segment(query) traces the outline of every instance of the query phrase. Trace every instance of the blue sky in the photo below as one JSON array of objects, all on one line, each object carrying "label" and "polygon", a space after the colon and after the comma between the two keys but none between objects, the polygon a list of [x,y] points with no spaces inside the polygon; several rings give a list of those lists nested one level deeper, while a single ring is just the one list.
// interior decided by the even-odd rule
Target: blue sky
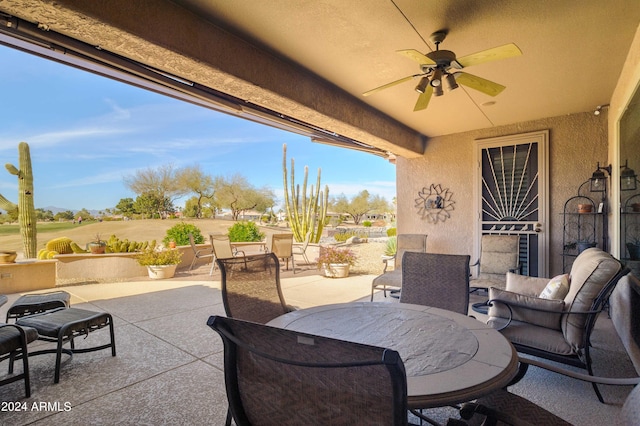
[{"label": "blue sky", "polygon": [[[296,180],[302,183],[304,166],[309,165],[309,179],[315,184],[317,169],[322,168],[322,186],[328,185],[331,197],[344,193],[348,198],[365,189],[390,201],[395,194],[395,166],[384,159],[370,154],[313,143],[308,138],[192,105],[9,48],[0,45],[0,80],[2,84],[2,100],[0,104],[0,164],[10,163],[18,166],[18,143],[25,140],[30,146],[34,176],[34,194],[36,208],[55,207],[76,210],[83,208],[100,210],[114,207],[120,199],[135,196],[124,184],[123,178],[134,174],[136,170],[170,164],[176,168],[198,165],[210,176],[230,176],[236,173],[242,174],[256,187],[269,186],[282,200],[282,145],[286,142],[288,159],[295,158]],[[17,203],[17,179],[2,167],[0,171],[0,194]]]}]

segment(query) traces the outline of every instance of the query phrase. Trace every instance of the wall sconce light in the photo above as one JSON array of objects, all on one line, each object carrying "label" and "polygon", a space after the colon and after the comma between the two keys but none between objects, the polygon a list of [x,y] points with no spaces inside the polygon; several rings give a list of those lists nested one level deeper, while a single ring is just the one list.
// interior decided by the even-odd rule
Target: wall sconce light
[{"label": "wall sconce light", "polygon": [[636,184],[637,176],[633,169],[628,168],[627,160],[625,160],[625,164],[622,168],[620,175],[620,190],[625,191],[636,190],[637,186]]},{"label": "wall sconce light", "polygon": [[601,168],[598,161],[596,171],[594,171],[590,180],[590,192],[606,192],[606,185],[607,175],[603,172],[607,171],[610,176],[612,171],[611,165],[606,166]]}]

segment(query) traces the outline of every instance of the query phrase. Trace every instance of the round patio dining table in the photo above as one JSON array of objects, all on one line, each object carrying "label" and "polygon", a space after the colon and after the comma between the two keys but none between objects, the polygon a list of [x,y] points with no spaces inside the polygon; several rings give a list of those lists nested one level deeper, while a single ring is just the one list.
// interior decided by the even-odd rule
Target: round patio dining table
[{"label": "round patio dining table", "polygon": [[408,405],[411,409],[429,408],[455,404],[475,399],[507,385],[517,372],[518,359],[516,351],[509,341],[497,331],[476,319],[453,312],[427,306],[399,303],[384,303],[358,302],[320,306],[291,312],[270,321],[268,325],[322,336],[393,349],[399,352],[404,363],[407,375]]}]

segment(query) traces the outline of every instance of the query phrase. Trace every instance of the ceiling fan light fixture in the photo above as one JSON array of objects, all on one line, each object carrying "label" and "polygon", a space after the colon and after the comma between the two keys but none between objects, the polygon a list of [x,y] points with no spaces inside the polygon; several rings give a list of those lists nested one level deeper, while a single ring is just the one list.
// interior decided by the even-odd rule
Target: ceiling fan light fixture
[{"label": "ceiling fan light fixture", "polygon": [[459,87],[457,83],[454,75],[452,74],[447,73],[445,77],[445,83],[447,91],[451,91]]},{"label": "ceiling fan light fixture", "polygon": [[442,73],[440,69],[435,69],[430,82],[430,85],[435,88],[436,87],[440,87],[442,83],[441,78],[442,80]]},{"label": "ceiling fan light fixture", "polygon": [[429,80],[428,77],[424,76],[426,77],[422,77],[419,83],[415,88],[415,91],[422,94],[426,91],[427,85],[429,84]]},{"label": "ceiling fan light fixture", "polygon": [[441,85],[439,85],[433,87],[433,95],[437,97],[438,96],[442,96],[443,94],[443,90]]}]

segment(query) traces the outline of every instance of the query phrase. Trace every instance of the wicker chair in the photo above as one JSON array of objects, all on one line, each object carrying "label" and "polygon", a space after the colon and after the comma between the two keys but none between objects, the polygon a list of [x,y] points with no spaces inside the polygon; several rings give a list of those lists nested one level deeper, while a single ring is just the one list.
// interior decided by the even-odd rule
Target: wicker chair
[{"label": "wicker chair", "polygon": [[436,307],[453,311],[466,315],[468,310],[469,298],[469,267],[470,255],[452,255],[427,253],[405,252],[402,261],[402,290],[400,298],[400,303],[410,303]]},{"label": "wicker chair", "polygon": [[[548,299],[538,297],[550,282],[548,278],[528,277],[511,273],[507,274],[506,290],[490,288],[490,304],[488,324],[498,329],[512,342],[519,354],[528,354],[572,366],[586,369],[589,375],[593,376],[590,353],[590,336],[598,316],[620,278],[628,273],[628,269],[623,269],[621,263],[609,254],[597,248],[591,248],[582,252],[573,262],[568,292],[563,299]],[[522,363],[516,381],[523,377],[527,370],[528,363]],[[600,402],[604,401],[594,381],[593,386]]]},{"label": "wicker chair", "polygon": [[281,289],[279,263],[275,254],[268,253],[235,258],[215,259],[221,271],[223,302],[227,316],[263,324],[294,309],[286,305]]},{"label": "wicker chair", "polygon": [[405,369],[399,354],[393,350],[316,336],[213,315],[206,323],[220,335],[224,343],[224,367],[227,396],[234,421],[238,426],[251,425],[327,425],[331,424],[407,425],[407,386]]},{"label": "wicker chair", "polygon": [[[423,234],[399,234],[397,237],[397,248],[395,256],[388,257],[384,255],[383,260],[384,266],[383,273],[372,280],[371,301],[373,301],[374,291],[377,289],[382,289],[385,298],[387,294],[387,287],[391,287],[394,291],[400,289],[402,285],[402,260],[404,252],[426,252],[427,235]],[[390,271],[387,271],[390,261],[393,261],[394,269]]]}]

